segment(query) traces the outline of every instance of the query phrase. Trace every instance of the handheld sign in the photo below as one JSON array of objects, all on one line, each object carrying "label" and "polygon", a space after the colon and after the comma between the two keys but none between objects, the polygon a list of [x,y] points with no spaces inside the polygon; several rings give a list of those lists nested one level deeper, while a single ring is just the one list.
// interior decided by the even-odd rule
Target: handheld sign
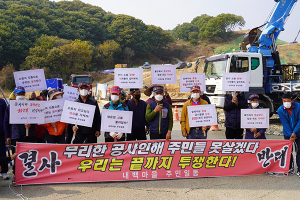
[{"label": "handheld sign", "polygon": [[190,106],[186,107],[188,108],[189,127],[194,127],[209,126],[218,124],[217,121],[216,109],[214,104],[209,104],[207,105]]},{"label": "handheld sign", "polygon": [[114,73],[114,85],[118,86],[121,88],[143,88],[143,69],[141,68],[115,68]]},{"label": "handheld sign", "polygon": [[101,131],[108,132],[114,132],[131,133],[132,121],[133,112],[131,111],[121,111],[104,109],[102,111],[101,127]]},{"label": "handheld sign", "polygon": [[79,92],[78,92],[77,88],[72,87],[68,86],[64,86],[64,92],[63,96],[65,100],[71,101],[75,101],[79,96]]},{"label": "handheld sign", "polygon": [[35,69],[37,70],[20,71],[14,72],[14,77],[16,86],[22,86],[25,88],[25,92],[29,92],[42,90],[47,89],[46,81],[45,79],[44,70],[42,69]]},{"label": "handheld sign", "polygon": [[44,101],[35,101],[15,100],[11,100],[10,107],[10,116],[9,123],[12,124],[44,124]]},{"label": "handheld sign", "polygon": [[195,85],[199,85],[201,91],[206,91],[205,74],[203,73],[183,73],[185,74],[180,74],[180,92],[190,92],[192,86]]},{"label": "handheld sign", "polygon": [[[100,96],[102,98],[108,98],[106,97],[107,95],[107,90],[108,84],[103,84],[97,83],[96,87],[96,91],[95,96]],[[99,95],[98,93],[99,91]]]},{"label": "handheld sign", "polygon": [[241,109],[241,128],[269,128],[269,109]]},{"label": "handheld sign", "polygon": [[174,65],[153,65],[151,66],[152,84],[172,84],[177,83],[176,66]]},{"label": "handheld sign", "polygon": [[94,116],[96,106],[82,103],[69,101],[65,101],[61,118],[60,122],[61,121],[62,122],[79,125],[88,127],[92,127]]},{"label": "handheld sign", "polygon": [[45,107],[44,114],[44,124],[49,123],[56,122],[61,120],[61,117],[63,110],[65,100],[63,99],[58,99],[56,100],[45,101],[44,103]]},{"label": "handheld sign", "polygon": [[245,91],[249,91],[249,73],[223,73],[223,86],[222,90],[225,91],[241,91],[241,92]]}]

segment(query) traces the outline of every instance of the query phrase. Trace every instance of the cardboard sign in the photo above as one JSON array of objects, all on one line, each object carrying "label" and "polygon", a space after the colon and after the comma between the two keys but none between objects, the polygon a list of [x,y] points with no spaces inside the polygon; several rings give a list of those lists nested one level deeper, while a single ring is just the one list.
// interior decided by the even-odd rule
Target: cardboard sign
[{"label": "cardboard sign", "polygon": [[176,66],[174,65],[153,65],[151,66],[152,84],[172,84],[177,83]]},{"label": "cardboard sign", "polygon": [[68,86],[64,86],[64,96],[63,94],[64,99],[65,99],[69,101],[76,101],[74,100],[78,99],[79,95],[79,93],[77,89],[77,88],[72,87]]},{"label": "cardboard sign", "polygon": [[133,112],[131,111],[124,111],[112,110],[104,109],[102,110],[101,125],[101,131],[108,132],[114,132],[131,133],[132,121]]},{"label": "cardboard sign", "polygon": [[[102,98],[107,98],[107,90],[108,84],[103,84],[97,83],[96,88],[95,96],[100,96]],[[98,93],[99,91],[99,95]]]},{"label": "cardboard sign", "polygon": [[10,103],[10,116],[9,123],[12,124],[44,124],[44,101],[36,101],[16,100],[11,100]]},{"label": "cardboard sign", "polygon": [[190,92],[192,86],[195,85],[199,85],[201,91],[206,91],[205,74],[203,73],[183,73],[185,74],[180,74],[180,92]]},{"label": "cardboard sign", "polygon": [[216,109],[214,104],[209,104],[207,105],[189,106],[187,107],[188,109],[189,126],[192,127],[198,127],[215,125],[219,124],[217,122],[217,120]]},{"label": "cardboard sign", "polygon": [[143,69],[141,68],[115,68],[114,73],[114,84],[115,86],[119,86],[121,88],[143,88]]},{"label": "cardboard sign", "polygon": [[268,108],[266,109],[241,109],[241,128],[269,128],[269,110]]},{"label": "cardboard sign", "polygon": [[88,127],[92,127],[94,116],[96,106],[82,103],[69,101],[65,101],[61,118],[61,120],[59,121],[72,124],[75,124]]},{"label": "cardboard sign", "polygon": [[19,86],[23,86],[25,89],[26,94],[28,92],[37,91],[47,89],[46,81],[45,79],[44,70],[42,69],[38,69],[34,70],[22,71],[14,72],[14,76],[16,87]]},{"label": "cardboard sign", "polygon": [[222,90],[225,91],[241,91],[241,92],[245,91],[249,91],[249,73],[223,73],[223,86]]},{"label": "cardboard sign", "polygon": [[63,110],[65,100],[63,99],[58,99],[56,100],[45,101],[44,104],[45,107],[44,112],[44,124],[49,123],[56,122],[61,120],[61,117]]}]

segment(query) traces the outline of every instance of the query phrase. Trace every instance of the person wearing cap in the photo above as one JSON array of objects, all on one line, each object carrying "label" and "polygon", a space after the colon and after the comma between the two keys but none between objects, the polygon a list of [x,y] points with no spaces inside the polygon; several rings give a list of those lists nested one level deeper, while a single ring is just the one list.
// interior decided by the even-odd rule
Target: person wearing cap
[{"label": "person wearing cap", "polygon": [[[266,129],[260,129],[252,128],[250,129],[246,129],[245,139],[266,139],[265,135]],[[255,94],[251,94],[249,98],[250,102],[250,107],[247,109],[260,109],[259,104],[259,95]]]},{"label": "person wearing cap", "polygon": [[238,94],[236,96],[234,95],[229,94],[225,96],[225,100],[223,108],[225,112],[225,125],[226,129],[225,131],[226,139],[243,139],[243,135],[244,129],[242,129],[240,125],[241,113],[241,109],[245,109],[248,108],[248,104],[247,100],[244,95],[244,93],[239,92],[235,92]]},{"label": "person wearing cap", "polygon": [[167,139],[167,141],[171,138],[171,134],[173,126],[173,119],[172,108],[170,104],[164,101],[163,100],[164,88],[161,86],[154,86],[153,89],[155,101],[153,101],[147,105],[145,118],[149,125],[150,129],[150,138],[151,140],[160,139]]},{"label": "person wearing cap", "polygon": [[[296,151],[297,155],[296,156],[296,162],[298,170],[297,174],[300,178],[300,104],[296,102],[293,101],[291,93],[286,93],[282,95],[282,99],[283,105],[280,106],[277,111],[278,114],[283,127],[284,140],[290,140],[296,144],[295,146],[298,147]],[[292,174],[294,173],[293,155],[292,154],[290,161],[289,173]]]},{"label": "person wearing cap", "polygon": [[[148,104],[155,101],[153,88],[158,85],[156,84],[152,84],[151,86],[144,91],[144,94],[147,96],[149,96],[149,98],[146,102],[146,104]],[[164,90],[164,94],[162,94],[163,96],[163,101],[169,103],[172,107],[172,101],[169,94],[168,95],[167,89],[165,86]]]},{"label": "person wearing cap", "polygon": [[44,91],[43,89],[40,93],[40,96],[36,97],[36,100],[46,101],[47,99],[48,91],[46,88]]},{"label": "person wearing cap", "polygon": [[199,86],[197,85],[193,85],[191,88],[191,99],[185,102],[182,109],[181,116],[181,121],[180,119],[181,126],[182,136],[187,138],[188,139],[207,139],[207,131],[209,128],[209,126],[201,127],[190,127],[189,125],[188,106],[206,105],[209,103],[200,97],[201,91]]},{"label": "person wearing cap", "polygon": [[97,139],[100,135],[101,118],[100,114],[100,110],[98,104],[98,103],[95,99],[91,98],[89,94],[88,96],[89,90],[88,83],[82,82],[78,84],[78,88],[79,96],[74,102],[75,102],[92,105],[96,106],[93,120],[92,127],[88,127],[77,125],[79,126],[77,126],[73,124],[69,124],[67,133],[66,142],[68,144],[70,144],[74,134],[76,132],[75,137],[73,141],[73,144],[80,144],[84,143],[85,140],[87,144],[88,143],[97,143]]},{"label": "person wearing cap", "polygon": [[127,134],[127,141],[140,140],[146,140],[146,135],[149,131],[149,129],[146,130],[145,127],[147,124],[145,117],[147,104],[142,100],[140,99],[141,95],[140,89],[130,89],[130,93],[133,98],[129,100],[127,104],[129,111],[133,111],[132,128],[131,134]]},{"label": "person wearing cap", "polygon": [[[51,143],[64,144],[65,142],[65,137],[66,133],[65,132],[69,124],[58,121],[57,122],[49,123],[42,125],[47,129],[46,136],[47,143]],[[62,99],[63,97],[63,92],[61,92],[56,89],[50,89],[48,93],[49,99],[50,100]]]},{"label": "person wearing cap", "polygon": [[[103,106],[103,109],[115,110],[124,111],[129,111],[127,106],[124,102],[122,103],[121,104],[120,98],[121,88],[118,86],[113,86],[111,89],[110,97],[111,101]],[[109,132],[105,132],[105,142],[114,142],[114,139]],[[120,136],[118,139],[118,141],[125,141],[125,134],[119,132]]]}]

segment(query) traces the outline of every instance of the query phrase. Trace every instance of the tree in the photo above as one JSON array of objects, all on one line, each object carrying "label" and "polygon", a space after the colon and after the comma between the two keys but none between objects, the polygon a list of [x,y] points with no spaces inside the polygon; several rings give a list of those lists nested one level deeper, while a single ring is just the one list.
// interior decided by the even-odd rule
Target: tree
[{"label": "tree", "polygon": [[198,28],[192,24],[190,23],[183,23],[183,24],[176,27],[173,34],[176,39],[178,38],[180,39],[189,40],[189,36],[190,32],[194,32],[198,33]]},{"label": "tree", "polygon": [[123,56],[127,61],[127,65],[130,66],[130,61],[129,63],[130,59],[131,58],[135,55],[135,54],[133,50],[131,48],[127,47],[123,50]]},{"label": "tree", "polygon": [[103,66],[106,68],[110,68],[114,66],[114,61],[116,58],[122,51],[119,44],[113,40],[108,40],[98,46],[99,57]]}]

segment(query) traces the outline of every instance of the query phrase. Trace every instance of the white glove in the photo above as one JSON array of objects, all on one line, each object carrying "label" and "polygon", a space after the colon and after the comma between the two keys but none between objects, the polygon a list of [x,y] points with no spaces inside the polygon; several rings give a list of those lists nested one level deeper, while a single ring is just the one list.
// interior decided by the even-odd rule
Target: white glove
[{"label": "white glove", "polygon": [[109,135],[113,138],[117,137],[116,136],[116,133],[114,132],[110,132]]},{"label": "white glove", "polygon": [[116,136],[115,135],[116,139],[120,139],[123,135],[123,133],[119,133],[121,132],[115,134],[117,135]]}]

